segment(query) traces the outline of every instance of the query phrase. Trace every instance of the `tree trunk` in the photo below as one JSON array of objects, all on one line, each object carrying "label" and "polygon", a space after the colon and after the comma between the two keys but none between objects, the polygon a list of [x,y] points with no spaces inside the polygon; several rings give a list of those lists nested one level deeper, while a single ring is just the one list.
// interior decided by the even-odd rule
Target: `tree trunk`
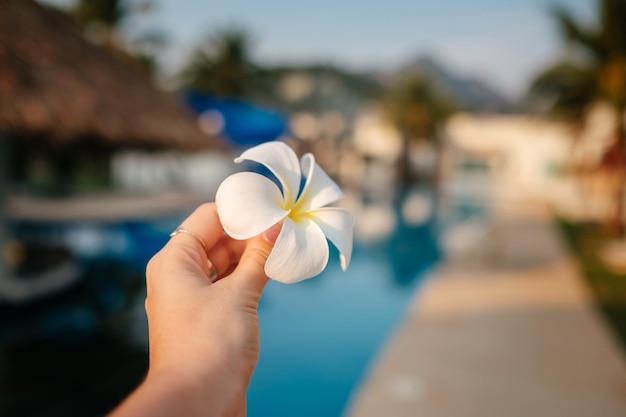
[{"label": "tree trunk", "polygon": [[402,134],[403,149],[399,160],[398,173],[398,177],[399,181],[403,184],[409,184],[411,181],[410,156],[410,140],[409,136],[405,131]]}]

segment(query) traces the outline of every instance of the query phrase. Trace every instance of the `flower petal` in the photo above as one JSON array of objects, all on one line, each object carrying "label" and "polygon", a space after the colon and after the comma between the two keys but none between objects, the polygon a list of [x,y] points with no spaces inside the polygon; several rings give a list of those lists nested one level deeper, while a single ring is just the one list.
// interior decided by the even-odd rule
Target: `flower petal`
[{"label": "flower petal", "polygon": [[310,211],[306,214],[321,228],[327,239],[331,241],[335,247],[339,250],[342,270],[346,270],[350,262],[353,246],[353,236],[354,218],[351,213],[344,209],[332,207],[328,207]]},{"label": "flower petal", "polygon": [[320,273],[325,267],[328,261],[329,253],[328,245],[322,229],[309,219],[304,219],[297,223],[286,217],[279,235],[265,265],[265,272],[270,278],[283,283],[293,283],[310,278]]},{"label": "flower petal", "polygon": [[301,162],[302,170],[306,177],[306,181],[299,201],[301,211],[307,211],[311,209],[319,208],[340,200],[344,196],[341,190],[338,186],[319,166],[316,162],[312,154],[308,153],[302,156]]},{"label": "flower petal", "polygon": [[245,160],[253,161],[261,164],[265,166],[275,175],[282,185],[285,202],[289,208],[295,203],[300,188],[301,176],[301,171],[297,156],[292,149],[283,142],[274,141],[272,142],[267,142],[249,149],[242,153],[234,162],[240,163]]},{"label": "flower petal", "polygon": [[259,174],[248,172],[242,172],[231,175],[223,181],[216,193],[216,204],[219,217],[227,234],[236,239],[248,239],[266,230],[284,218],[289,213],[281,208],[283,200],[280,190],[277,185],[267,178]]}]

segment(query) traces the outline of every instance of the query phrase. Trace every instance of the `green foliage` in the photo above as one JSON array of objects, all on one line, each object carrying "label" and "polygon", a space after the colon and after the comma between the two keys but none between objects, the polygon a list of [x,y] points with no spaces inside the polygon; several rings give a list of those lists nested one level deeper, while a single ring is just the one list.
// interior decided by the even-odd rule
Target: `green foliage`
[{"label": "green foliage", "polygon": [[606,55],[604,50],[599,32],[597,28],[588,28],[584,27],[572,17],[568,11],[561,7],[557,7],[552,10],[552,14],[558,26],[562,37],[565,43],[572,45],[577,48],[582,47],[587,54],[586,58],[590,58],[600,62],[604,60]]},{"label": "green foliage", "polygon": [[[401,79],[389,90],[383,100],[383,108],[387,116],[402,134],[404,150],[398,163],[398,170],[399,178],[407,184],[417,179],[411,169],[409,158],[410,142],[416,140],[430,140],[438,149],[439,129],[448,116],[456,109],[456,105],[449,99],[441,94],[431,85],[427,79],[419,75],[413,75]],[[438,165],[440,152],[438,152]]]},{"label": "green foliage", "polygon": [[529,96],[531,100],[537,99],[546,101],[553,115],[568,120],[580,120],[586,108],[596,95],[596,89],[593,69],[565,62],[560,62],[548,68],[537,76],[532,82],[529,89]]},{"label": "green foliage", "polygon": [[251,38],[247,32],[238,27],[227,27],[219,30],[209,37],[204,46],[196,51],[190,62],[183,71],[181,76],[184,87],[220,96],[235,97],[244,97],[249,91],[250,83],[255,69],[251,62],[250,54],[251,44]]},{"label": "green foliage", "polygon": [[574,254],[577,258],[584,276],[594,296],[598,308],[605,315],[626,350],[626,275],[613,272],[608,269],[598,256],[600,249],[608,243],[611,238],[602,227],[596,224],[583,224],[569,222],[565,220],[560,220],[560,228]]},{"label": "green foliage", "polygon": [[626,0],[598,0],[598,25],[594,27],[586,27],[571,16],[567,9],[557,8],[552,11],[562,35],[568,46],[569,55],[565,60],[550,67],[539,74],[530,85],[530,96],[543,96],[553,100],[553,113],[570,114],[577,118],[591,102],[597,99],[606,99],[618,106],[626,105],[626,24]]},{"label": "green foliage", "polygon": [[414,76],[402,80],[390,89],[384,100],[384,107],[389,118],[408,139],[433,139],[436,135],[438,127],[455,109],[455,104],[435,91],[425,78],[418,76]]},{"label": "green foliage", "polygon": [[121,0],[79,0],[73,10],[74,15],[80,23],[85,24],[93,22],[97,22],[102,24],[109,28],[113,28],[117,27],[126,15],[127,11]]},{"label": "green foliage", "polygon": [[128,2],[121,0],[79,0],[70,11],[75,19],[86,31],[92,38],[106,47],[116,55],[131,64],[138,70],[150,78],[157,72],[157,67],[154,52],[165,45],[166,37],[161,31],[154,31],[142,34],[136,42],[127,40],[119,43],[119,28],[123,21],[136,14],[148,12],[152,9],[152,0],[147,0],[140,2],[135,2],[130,6]]}]

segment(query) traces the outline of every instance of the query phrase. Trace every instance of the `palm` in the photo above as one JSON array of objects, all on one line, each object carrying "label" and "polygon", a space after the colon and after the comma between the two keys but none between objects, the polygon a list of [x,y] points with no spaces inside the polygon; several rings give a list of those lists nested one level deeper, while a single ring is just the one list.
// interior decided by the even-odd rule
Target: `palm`
[{"label": "palm", "polygon": [[570,56],[539,74],[531,85],[531,93],[541,95],[552,95],[555,99],[556,111],[564,110],[563,105],[570,110],[583,108],[598,98],[606,99],[619,106],[623,106],[626,101],[626,27],[623,23],[626,19],[626,2],[619,0],[600,0],[598,9],[599,25],[594,28],[586,28],[571,17],[569,13],[562,9],[555,9],[554,14],[564,38],[571,45]]},{"label": "palm", "polygon": [[[614,109],[617,115],[623,116],[626,110],[626,24],[626,0],[598,0],[598,26],[588,28],[573,19],[569,13],[562,9],[555,10],[555,16],[565,40],[570,44],[570,54],[567,59],[554,65],[538,75],[531,85],[530,91],[531,97],[539,97],[550,103],[552,113],[567,117],[571,121],[578,123],[587,108],[596,101],[608,102]],[[610,222],[616,231],[622,229],[622,210],[624,192],[626,188],[626,128],[623,117],[618,117],[613,135],[615,139],[614,143],[602,160],[601,167],[616,173],[620,181],[616,186],[614,202],[613,217]]]},{"label": "palm", "polygon": [[219,31],[209,39],[204,48],[197,50],[191,61],[183,72],[182,77],[186,87],[220,96],[235,97],[244,96],[247,92],[253,67],[250,60],[250,39],[247,33],[237,28],[227,28]]},{"label": "palm", "polygon": [[411,141],[426,139],[437,145],[437,131],[442,122],[451,114],[455,106],[452,102],[439,94],[430,85],[426,79],[418,76],[402,80],[388,94],[384,103],[387,115],[403,135],[404,149],[400,175],[406,180],[410,175],[409,168],[409,145]]}]

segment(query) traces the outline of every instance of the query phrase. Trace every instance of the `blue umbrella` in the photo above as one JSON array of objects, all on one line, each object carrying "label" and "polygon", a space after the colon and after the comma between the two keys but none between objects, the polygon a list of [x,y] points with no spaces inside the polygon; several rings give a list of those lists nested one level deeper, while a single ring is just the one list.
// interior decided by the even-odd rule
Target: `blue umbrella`
[{"label": "blue umbrella", "polygon": [[227,140],[231,146],[238,148],[254,146],[264,142],[275,140],[284,135],[287,130],[287,122],[285,117],[277,112],[257,106],[239,99],[225,98],[219,98],[196,92],[192,92],[185,95],[186,104],[199,116],[205,115],[221,124],[218,134]]}]

